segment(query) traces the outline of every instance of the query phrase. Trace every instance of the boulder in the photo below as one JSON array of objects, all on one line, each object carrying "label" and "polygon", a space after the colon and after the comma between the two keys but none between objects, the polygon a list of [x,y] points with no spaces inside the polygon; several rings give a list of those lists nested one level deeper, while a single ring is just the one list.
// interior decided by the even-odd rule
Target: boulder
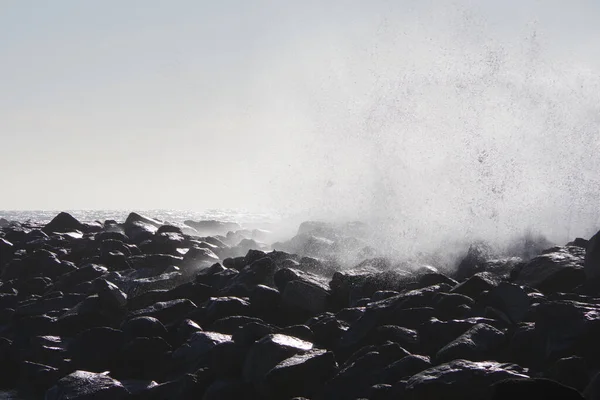
[{"label": "boulder", "polygon": [[483,323],[476,325],[438,351],[436,357],[436,361],[442,363],[458,359],[464,359],[472,361],[480,361],[496,359],[500,350],[506,341],[504,333],[489,325]]},{"label": "boulder", "polygon": [[544,253],[532,259],[518,270],[515,271],[514,283],[521,285],[526,285],[540,290],[545,293],[564,292],[570,291],[585,281],[584,266],[585,250],[574,246],[566,246],[564,247],[556,247],[548,250]]},{"label": "boulder", "polygon": [[194,303],[187,299],[178,299],[164,302],[158,302],[148,307],[130,312],[128,317],[133,318],[141,316],[148,316],[156,318],[162,323],[166,325],[182,320],[188,314],[197,308]]},{"label": "boulder", "polygon": [[529,378],[526,374],[526,370],[514,364],[504,364],[491,361],[475,362],[464,360],[453,360],[453,361],[432,367],[414,375],[407,381],[403,398],[411,400],[447,399],[484,399],[490,394],[490,386],[497,382],[511,378]]},{"label": "boulder", "polygon": [[61,379],[51,388],[46,393],[45,400],[58,400],[79,399],[84,400],[88,399],[101,400],[113,400],[126,399],[129,395],[129,393],[122,383],[114,379],[103,373],[96,373],[78,370],[68,375]]},{"label": "boulder", "polygon": [[579,400],[584,400],[584,397],[575,389],[561,384],[552,380],[540,378],[530,379],[513,379],[504,380],[496,383],[492,386],[492,391],[491,400],[519,400],[542,399]]},{"label": "boulder", "polygon": [[503,282],[491,290],[485,300],[486,304],[504,313],[509,318],[511,322],[516,323],[523,321],[529,310],[531,300],[524,289],[517,285],[505,282]]},{"label": "boulder", "polygon": [[303,354],[313,349],[313,344],[290,336],[279,334],[271,334],[257,341],[251,348],[246,358],[243,370],[243,376],[245,381],[250,383],[259,384],[265,377],[269,371],[282,361],[297,354]]},{"label": "boulder", "polygon": [[84,226],[79,221],[69,214],[65,212],[61,212],[42,228],[42,231],[48,234],[55,233],[64,233],[76,231],[80,231],[84,230]]},{"label": "boulder", "polygon": [[584,269],[587,279],[595,281],[600,279],[600,230],[590,239],[585,248],[584,265]]},{"label": "boulder", "polygon": [[203,367],[209,367],[211,363],[211,351],[219,344],[226,342],[230,342],[232,339],[231,335],[203,331],[199,332],[193,333],[189,339],[172,353],[172,359],[174,371],[176,371],[192,373]]},{"label": "boulder", "polygon": [[282,305],[288,309],[293,310],[298,310],[314,314],[318,314],[324,312],[329,308],[329,301],[330,295],[328,291],[312,283],[301,280],[294,280],[286,284],[282,294]]},{"label": "boulder", "polygon": [[318,349],[314,349],[307,352],[293,356],[282,361],[270,370],[266,375],[264,381],[260,383],[260,393],[266,398],[277,399],[290,398],[298,396],[312,397],[321,386],[336,373],[338,367],[333,353],[329,351]]}]

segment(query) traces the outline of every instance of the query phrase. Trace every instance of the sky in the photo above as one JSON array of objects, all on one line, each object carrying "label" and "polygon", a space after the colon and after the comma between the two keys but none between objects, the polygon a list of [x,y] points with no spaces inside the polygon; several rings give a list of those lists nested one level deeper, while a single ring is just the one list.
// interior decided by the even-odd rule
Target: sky
[{"label": "sky", "polygon": [[396,215],[436,227],[438,222],[459,225],[471,214],[509,215],[507,225],[524,219],[545,218],[549,224],[572,216],[575,203],[578,219],[598,220],[590,204],[595,195],[599,130],[600,4],[596,1],[523,0],[491,1],[354,0],[302,1],[102,0],[1,0],[0,5],[0,151],[1,186],[0,209],[201,209],[212,208],[283,209],[325,215],[344,213],[389,220],[390,208]]}]

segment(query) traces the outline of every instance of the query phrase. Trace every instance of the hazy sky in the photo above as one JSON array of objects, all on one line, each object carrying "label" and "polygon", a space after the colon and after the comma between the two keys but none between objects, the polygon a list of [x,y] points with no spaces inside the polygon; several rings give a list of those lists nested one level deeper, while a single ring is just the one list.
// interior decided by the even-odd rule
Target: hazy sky
[{"label": "hazy sky", "polygon": [[[451,132],[443,136],[444,127],[465,128],[456,116],[463,97],[435,89],[452,81],[452,87],[484,87],[489,72],[496,83],[524,85],[532,79],[546,96],[571,96],[576,105],[553,115],[585,122],[566,122],[569,127],[589,126],[597,110],[594,104],[600,65],[600,1],[452,1],[348,0],[330,1],[72,0],[1,0],[0,5],[0,167],[2,171],[0,209],[124,209],[167,208],[199,210],[209,208],[320,207],[325,201],[332,210],[344,199],[363,191],[365,182],[388,192],[402,172],[386,174],[398,165],[371,161],[411,149],[402,162],[410,164],[411,157],[431,153],[420,181],[425,183],[438,165],[449,165],[443,148],[458,151]],[[464,121],[482,117],[479,127],[489,121],[471,107],[464,110]],[[417,130],[412,137],[384,132],[410,127]],[[505,121],[514,121],[514,113],[522,109],[513,102]],[[410,107],[411,121],[397,113]],[[528,114],[518,120],[534,124]],[[451,178],[434,187],[454,184]],[[434,188],[423,184],[421,192]],[[533,102],[535,89],[528,89]]]}]

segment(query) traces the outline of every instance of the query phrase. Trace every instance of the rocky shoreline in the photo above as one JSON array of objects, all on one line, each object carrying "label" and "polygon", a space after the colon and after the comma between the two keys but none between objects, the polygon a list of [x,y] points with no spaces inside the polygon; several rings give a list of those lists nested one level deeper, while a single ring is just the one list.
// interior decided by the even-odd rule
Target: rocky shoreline
[{"label": "rocky shoreline", "polygon": [[[123,224],[113,221],[82,223],[62,212],[44,227],[0,220],[0,389],[17,390],[22,398],[69,399],[378,399],[600,399],[600,235],[535,252],[530,259],[512,258],[493,259],[479,246],[473,245],[456,270],[445,271],[429,266],[400,266],[375,256],[356,238],[333,241],[322,224],[302,224],[297,238],[268,247],[260,243],[269,232],[240,230],[236,225],[202,222],[176,226],[132,213]],[[340,268],[331,252],[364,260],[349,268]],[[351,232],[359,232],[361,227],[354,224]]]}]

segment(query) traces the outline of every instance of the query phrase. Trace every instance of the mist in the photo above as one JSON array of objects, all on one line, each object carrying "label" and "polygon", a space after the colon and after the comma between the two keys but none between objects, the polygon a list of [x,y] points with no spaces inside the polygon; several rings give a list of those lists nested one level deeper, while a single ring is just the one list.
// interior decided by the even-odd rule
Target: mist
[{"label": "mist", "polygon": [[526,234],[538,233],[557,243],[565,243],[577,236],[590,237],[599,225],[600,160],[597,156],[600,145],[600,88],[598,52],[584,46],[591,41],[590,32],[570,28],[587,13],[598,15],[596,5],[569,10],[555,4],[529,2],[509,16],[509,8],[463,2],[410,9],[405,2],[381,10],[360,33],[337,32],[313,48],[294,48],[293,64],[284,65],[286,83],[281,91],[269,95],[278,100],[293,100],[293,115],[298,122],[293,141],[297,154],[288,162],[269,164],[264,172],[271,207],[300,219],[363,220],[373,228],[373,239],[383,247],[406,253],[428,250],[451,244],[482,240],[505,245]]}]

